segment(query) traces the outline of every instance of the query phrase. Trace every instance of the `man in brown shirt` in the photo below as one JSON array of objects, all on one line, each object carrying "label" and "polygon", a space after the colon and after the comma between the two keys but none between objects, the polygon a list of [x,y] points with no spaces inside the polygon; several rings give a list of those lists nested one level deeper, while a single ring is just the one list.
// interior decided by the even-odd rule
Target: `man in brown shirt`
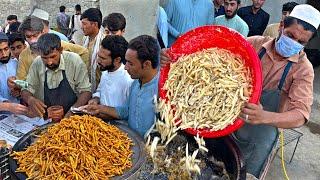
[{"label": "man in brown shirt", "polygon": [[[274,39],[268,37],[254,36],[247,39],[254,47],[259,54],[262,63],[263,81],[263,90],[260,102],[262,105],[249,103],[245,105],[240,116],[246,121],[245,125],[233,134],[245,158],[248,172],[259,178],[263,178],[266,173],[269,161],[268,158],[276,142],[278,133],[277,128],[294,128],[302,126],[309,119],[313,97],[313,86],[314,72],[311,64],[302,49],[316,33],[320,23],[320,12],[311,6],[306,4],[296,6],[290,15],[284,19],[283,25],[280,26],[280,33],[278,38]],[[311,12],[307,14],[304,12]]]}]

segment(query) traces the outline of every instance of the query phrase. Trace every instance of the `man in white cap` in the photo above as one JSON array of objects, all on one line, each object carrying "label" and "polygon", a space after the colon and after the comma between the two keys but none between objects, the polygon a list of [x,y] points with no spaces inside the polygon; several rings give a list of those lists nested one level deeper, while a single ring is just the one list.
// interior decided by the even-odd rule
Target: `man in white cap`
[{"label": "man in white cap", "polygon": [[[252,36],[247,39],[253,46],[259,55],[261,60],[263,76],[263,92],[260,100],[260,104],[247,103],[243,108],[240,116],[245,120],[246,124],[233,134],[245,158],[247,172],[260,179],[264,178],[272,158],[270,155],[277,140],[278,134],[278,128],[296,128],[305,124],[309,120],[313,98],[313,86],[314,72],[312,66],[303,50],[304,46],[315,36],[320,23],[320,12],[310,5],[302,4],[295,7],[289,16],[285,18],[283,24],[281,24],[279,32],[279,37],[274,38],[259,36]],[[161,64],[163,65],[171,61],[164,49],[161,54]]]},{"label": "man in white cap", "polygon": [[43,22],[44,27],[44,31],[47,33],[52,33],[58,35],[61,40],[68,42],[69,40],[65,35],[59,32],[53,30],[49,28],[49,13],[41,9],[37,8],[36,7],[31,15],[32,16],[36,17],[42,20]]},{"label": "man in white cap", "polygon": [[261,105],[258,105],[250,103],[246,104],[242,111],[241,115],[246,121],[245,125],[234,134],[246,161],[247,171],[257,177],[262,178],[266,175],[271,158],[270,155],[277,140],[278,134],[278,128],[296,128],[305,124],[309,120],[313,98],[313,86],[314,72],[312,66],[303,50],[304,46],[316,35],[320,22],[320,12],[312,6],[305,4],[295,6],[288,17],[286,17],[280,27],[279,34],[277,38],[254,36],[247,39],[254,47],[259,54],[261,60],[263,73],[263,92],[260,101]]}]

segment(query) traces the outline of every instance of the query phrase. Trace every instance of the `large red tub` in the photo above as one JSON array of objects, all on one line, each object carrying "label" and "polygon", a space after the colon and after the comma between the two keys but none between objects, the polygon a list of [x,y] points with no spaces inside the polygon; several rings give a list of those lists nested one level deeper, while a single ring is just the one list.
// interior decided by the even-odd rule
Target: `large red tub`
[{"label": "large red tub", "polygon": [[[168,51],[169,54],[174,61],[178,61],[177,60],[180,56],[193,53],[201,50],[215,47],[225,49],[230,51],[241,56],[242,60],[244,60],[244,64],[251,69],[253,81],[253,92],[248,102],[254,103],[258,103],[261,94],[262,88],[262,73],[260,61],[253,47],[246,41],[242,35],[228,28],[221,26],[203,26],[192,30],[186,33],[179,38],[177,40]],[[217,131],[210,131],[210,129],[197,129],[189,128],[185,130],[188,133],[194,135],[198,134],[203,137],[212,138],[224,136],[229,134],[235,131],[241,127],[244,123],[242,119],[237,118],[234,123],[228,126],[224,129]],[[161,71],[159,85],[159,94],[160,98],[165,99],[166,92],[163,88],[164,84],[167,79],[170,66],[168,65],[160,69]]]}]

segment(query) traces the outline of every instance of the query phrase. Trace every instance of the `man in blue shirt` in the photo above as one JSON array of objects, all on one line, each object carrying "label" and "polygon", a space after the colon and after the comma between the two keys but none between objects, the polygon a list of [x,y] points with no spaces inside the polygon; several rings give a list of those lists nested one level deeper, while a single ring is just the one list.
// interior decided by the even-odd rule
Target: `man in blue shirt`
[{"label": "man in blue shirt", "polygon": [[238,10],[238,15],[248,24],[249,28],[249,32],[248,36],[261,35],[262,35],[268,24],[269,18],[270,17],[268,13],[263,10],[262,7],[265,1],[266,0],[252,0],[253,2],[254,3],[250,6],[243,7]]},{"label": "man in blue shirt", "polygon": [[17,98],[11,96],[9,87],[8,87],[7,83],[7,79],[11,76],[15,76],[16,75],[17,63],[18,65],[17,59],[11,57],[9,45],[8,38],[5,33],[1,32],[0,33],[0,103],[1,109],[0,107],[0,113],[4,113],[2,111],[9,111],[15,114],[25,114],[27,111],[27,107],[24,106],[17,103],[18,102]]},{"label": "man in blue shirt", "polygon": [[186,32],[194,28],[205,25],[214,24],[214,16],[213,5],[212,0],[170,0],[167,5],[165,9],[168,18],[169,28],[169,46],[180,36]]},{"label": "man in blue shirt", "polygon": [[6,101],[13,102],[18,102],[18,100],[10,94],[10,90],[7,84],[7,79],[12,76],[15,76],[16,74],[17,67],[18,63],[17,59],[11,57],[11,56],[8,39],[7,35],[5,35],[2,31],[0,34],[0,102]]},{"label": "man in blue shirt", "polygon": [[126,61],[125,68],[133,79],[135,79],[131,86],[129,96],[124,106],[118,107],[110,107],[102,105],[87,105],[79,108],[83,111],[96,116],[106,119],[120,119],[127,120],[129,127],[138,132],[142,137],[151,128],[155,121],[155,106],[154,101],[158,94],[158,80],[159,76],[158,71],[160,48],[156,39],[147,35],[143,35],[137,37],[130,41],[125,57],[127,62]]}]

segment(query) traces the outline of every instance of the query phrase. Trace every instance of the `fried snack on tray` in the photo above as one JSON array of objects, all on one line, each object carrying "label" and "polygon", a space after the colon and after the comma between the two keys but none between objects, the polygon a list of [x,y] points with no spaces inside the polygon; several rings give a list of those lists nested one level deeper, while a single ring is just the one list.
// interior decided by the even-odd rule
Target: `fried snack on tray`
[{"label": "fried snack on tray", "polygon": [[213,131],[220,130],[233,123],[238,116],[244,103],[248,101],[252,91],[252,79],[250,69],[246,67],[240,57],[229,51],[217,48],[211,48],[180,57],[177,62],[171,64],[170,70],[168,74],[168,78],[165,83],[163,88],[168,92],[166,94],[167,100],[161,99],[158,108],[161,115],[161,120],[173,122],[182,129],[191,128],[199,129],[208,128]]},{"label": "fried snack on tray", "polygon": [[78,115],[63,119],[60,122],[48,128],[47,132],[43,133],[36,141],[24,151],[18,152],[14,152],[12,156],[17,160],[19,167],[16,172],[25,172],[29,179],[87,179],[108,179],[114,176],[122,175],[128,169],[132,166],[131,156],[132,154],[131,146],[133,146],[131,139],[123,132],[115,126],[105,123],[101,119],[91,116],[76,116]]}]

